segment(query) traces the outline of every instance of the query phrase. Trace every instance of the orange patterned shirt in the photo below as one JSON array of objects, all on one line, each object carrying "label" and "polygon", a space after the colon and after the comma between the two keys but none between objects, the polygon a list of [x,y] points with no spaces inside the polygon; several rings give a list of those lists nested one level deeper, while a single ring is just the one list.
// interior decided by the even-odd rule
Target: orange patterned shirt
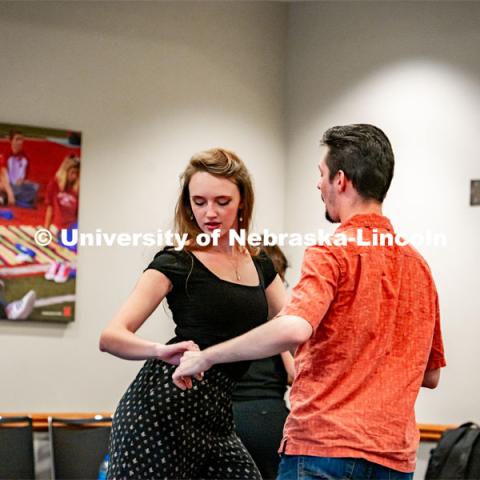
[{"label": "orange patterned shirt", "polygon": [[437,292],[428,265],[412,246],[364,246],[353,240],[361,229],[363,243],[373,242],[383,234],[395,235],[390,222],[386,217],[373,214],[354,215],[335,232],[351,240],[345,245],[321,245],[308,248],[305,253],[300,281],[293,290],[291,300],[279,315],[296,315],[308,321],[314,330],[311,338],[297,349],[295,360],[297,374],[290,394],[291,412],[286,423],[280,451],[293,455],[361,458],[403,472],[414,472],[419,435],[415,419],[414,406],[425,371],[446,366],[441,335]]}]

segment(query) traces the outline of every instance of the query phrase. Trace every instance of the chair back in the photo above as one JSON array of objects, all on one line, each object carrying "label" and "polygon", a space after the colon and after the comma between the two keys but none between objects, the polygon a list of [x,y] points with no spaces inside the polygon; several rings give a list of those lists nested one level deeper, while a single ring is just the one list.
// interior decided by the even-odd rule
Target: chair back
[{"label": "chair back", "polygon": [[8,479],[15,480],[35,478],[32,418],[25,416],[20,416],[10,417],[0,416],[0,480]]},{"label": "chair back", "polygon": [[67,418],[49,417],[48,421],[52,463],[52,471],[54,480],[67,480],[72,479],[97,480],[100,466],[105,456],[108,452],[108,447],[111,428],[111,417],[104,417],[98,415],[93,418],[79,418],[75,419]]}]

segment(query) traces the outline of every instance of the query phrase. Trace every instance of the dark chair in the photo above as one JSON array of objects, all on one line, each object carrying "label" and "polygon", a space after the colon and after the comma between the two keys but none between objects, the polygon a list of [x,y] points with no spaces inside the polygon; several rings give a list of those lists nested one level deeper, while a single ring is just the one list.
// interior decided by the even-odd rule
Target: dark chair
[{"label": "dark chair", "polygon": [[111,428],[111,418],[98,415],[93,418],[83,418],[73,419],[53,417],[48,418],[51,451],[53,479],[58,480],[81,479],[97,479],[100,465],[108,451],[108,446]]},{"label": "dark chair", "polygon": [[35,479],[32,418],[28,417],[4,417],[0,416],[0,479]]}]

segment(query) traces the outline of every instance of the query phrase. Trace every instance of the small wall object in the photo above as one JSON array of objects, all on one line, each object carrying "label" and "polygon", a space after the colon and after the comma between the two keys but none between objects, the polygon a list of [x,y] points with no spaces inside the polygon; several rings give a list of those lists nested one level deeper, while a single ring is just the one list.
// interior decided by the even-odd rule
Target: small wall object
[{"label": "small wall object", "polygon": [[470,205],[472,206],[476,205],[480,205],[480,180],[471,180],[471,188]]}]

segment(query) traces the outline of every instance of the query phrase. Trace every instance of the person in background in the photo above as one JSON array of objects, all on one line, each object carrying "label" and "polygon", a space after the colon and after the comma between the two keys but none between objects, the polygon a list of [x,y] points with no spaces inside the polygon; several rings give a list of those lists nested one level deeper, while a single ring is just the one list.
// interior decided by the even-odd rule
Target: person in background
[{"label": "person in background", "polygon": [[0,153],[0,206],[13,205],[15,204],[15,197],[9,181],[7,165],[4,157]]},{"label": "person in background", "polygon": [[[236,385],[233,394],[233,408],[236,430],[238,435],[254,460],[264,480],[276,478],[278,467],[280,460],[278,450],[283,434],[283,427],[289,412],[284,399],[288,385],[292,383],[295,374],[293,355],[289,352],[284,352],[279,355],[263,359],[253,361],[245,375],[239,381]],[[278,245],[260,247],[269,256],[281,280],[285,283],[285,274],[288,267],[287,259]]]},{"label": "person in background", "polygon": [[7,302],[4,296],[5,284],[1,279],[0,282],[0,319],[17,320],[23,320],[27,319],[33,310],[36,299],[36,294],[34,290],[31,290],[24,295],[21,299],[11,302]]},{"label": "person in background", "polygon": [[12,130],[9,135],[10,143],[10,153],[7,158],[7,166],[9,182],[15,198],[15,205],[26,208],[31,208],[36,206],[37,194],[39,188],[38,184],[27,180],[28,174],[29,161],[23,150],[24,138],[22,132],[16,130]]},{"label": "person in background", "polygon": [[[50,181],[47,186],[46,197],[45,202],[47,206],[45,216],[44,227],[50,230],[58,239],[61,244],[61,230],[68,230],[77,225],[79,196],[80,164],[80,159],[74,154],[70,154],[63,160],[54,177]],[[47,280],[52,280],[58,283],[64,283],[69,279],[74,267],[70,262],[52,262],[43,277]]]},{"label": "person in background", "polygon": [[64,158],[54,177],[47,185],[46,197],[45,202],[47,206],[45,216],[44,227],[51,230],[56,234],[63,229],[67,229],[77,222],[78,212],[79,190],[80,160],[76,155],[72,154]]}]

